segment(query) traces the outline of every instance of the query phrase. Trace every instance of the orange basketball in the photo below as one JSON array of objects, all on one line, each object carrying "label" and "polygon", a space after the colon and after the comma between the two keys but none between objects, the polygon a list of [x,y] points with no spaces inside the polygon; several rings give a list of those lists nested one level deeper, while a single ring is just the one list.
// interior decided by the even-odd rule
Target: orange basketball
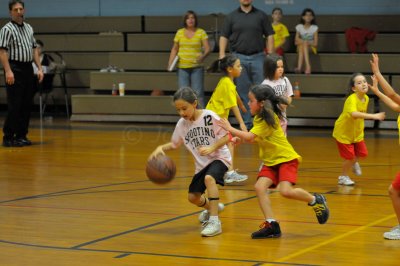
[{"label": "orange basketball", "polygon": [[157,184],[165,184],[169,182],[175,177],[176,171],[176,166],[173,160],[169,157],[165,155],[158,155],[157,157],[153,158],[147,162],[146,169],[146,174],[149,179],[153,182]]}]

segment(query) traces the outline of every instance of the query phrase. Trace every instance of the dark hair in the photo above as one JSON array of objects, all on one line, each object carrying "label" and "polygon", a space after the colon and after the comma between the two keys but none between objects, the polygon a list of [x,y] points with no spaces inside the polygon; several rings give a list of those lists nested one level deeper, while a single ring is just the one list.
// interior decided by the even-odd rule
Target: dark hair
[{"label": "dark hair", "polygon": [[281,14],[283,14],[283,10],[279,7],[275,7],[272,11],[271,14],[272,14],[276,11],[280,11]]},{"label": "dark hair", "polygon": [[174,94],[173,99],[174,102],[181,99],[191,104],[195,103],[198,99],[197,95],[195,91],[189,87],[181,87],[181,88],[177,90]]},{"label": "dark hair", "polygon": [[44,44],[41,40],[37,39],[36,42],[36,44],[42,47],[44,47]]},{"label": "dark hair", "polygon": [[361,76],[365,77],[365,75],[359,72],[355,72],[357,73],[353,73],[348,83],[346,97],[350,96],[353,92],[354,92],[352,88],[355,86],[355,79],[357,76]]},{"label": "dark hair", "polygon": [[279,109],[279,104],[284,104],[289,105],[288,101],[284,98],[279,96],[276,96],[275,92],[272,87],[268,85],[260,84],[261,85],[256,85],[251,88],[250,91],[254,96],[258,102],[263,102],[263,107],[258,115],[263,118],[268,125],[276,129],[276,122],[274,116],[275,113],[280,119],[285,118],[285,117],[280,108]]},{"label": "dark hair", "polygon": [[264,73],[264,78],[271,80],[275,79],[274,78],[277,67],[277,62],[281,59],[283,63],[283,59],[281,56],[274,54],[270,54],[272,55],[267,55],[264,59],[263,69]]},{"label": "dark hair", "polygon": [[232,54],[230,54],[221,59],[219,59],[213,62],[210,67],[207,68],[207,72],[214,73],[223,71],[226,75],[228,73],[227,71],[228,67],[233,67],[235,63],[238,59],[238,57]]},{"label": "dark hair", "polygon": [[183,27],[185,28],[187,27],[186,20],[190,17],[188,16],[193,15],[195,20],[195,25],[193,26],[197,27],[198,25],[198,20],[197,15],[194,11],[190,10],[188,10],[185,14],[183,18]]},{"label": "dark hair", "polygon": [[8,5],[9,7],[9,11],[11,11],[14,5],[19,3],[20,4],[21,4],[24,9],[24,2],[21,0],[10,0]]},{"label": "dark hair", "polygon": [[305,8],[302,12],[300,20],[301,25],[302,24],[306,23],[305,22],[303,18],[304,15],[305,17],[306,13],[310,12],[312,14],[313,18],[312,22],[311,20],[311,24],[317,25],[315,24],[317,24],[316,21],[316,17],[314,11],[310,8]]}]

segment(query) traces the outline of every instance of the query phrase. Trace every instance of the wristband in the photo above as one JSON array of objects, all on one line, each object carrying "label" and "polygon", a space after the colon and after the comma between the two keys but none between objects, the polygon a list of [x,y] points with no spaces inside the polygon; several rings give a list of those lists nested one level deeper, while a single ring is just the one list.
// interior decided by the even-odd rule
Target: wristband
[{"label": "wristband", "polygon": [[228,136],[229,142],[232,142],[233,137],[231,133],[232,132],[228,132]]}]

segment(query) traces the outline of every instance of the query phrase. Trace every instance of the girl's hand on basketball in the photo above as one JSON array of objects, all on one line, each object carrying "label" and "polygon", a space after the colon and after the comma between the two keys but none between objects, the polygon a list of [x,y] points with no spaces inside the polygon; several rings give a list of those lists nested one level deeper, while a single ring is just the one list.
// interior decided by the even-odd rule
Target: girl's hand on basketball
[{"label": "girl's hand on basketball", "polygon": [[165,154],[161,146],[158,146],[149,157],[148,160],[150,160],[156,157],[161,154],[164,155],[165,155]]}]

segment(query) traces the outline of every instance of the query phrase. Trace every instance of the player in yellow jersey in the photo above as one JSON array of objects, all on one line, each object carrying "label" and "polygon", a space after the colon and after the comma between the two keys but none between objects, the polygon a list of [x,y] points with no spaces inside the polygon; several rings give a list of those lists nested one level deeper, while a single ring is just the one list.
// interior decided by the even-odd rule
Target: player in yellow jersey
[{"label": "player in yellow jersey", "polygon": [[252,143],[257,142],[259,146],[259,155],[264,164],[258,174],[255,188],[261,210],[262,210],[265,220],[261,225],[259,230],[252,233],[251,237],[255,239],[260,238],[273,238],[282,236],[279,223],[275,220],[270,201],[269,196],[267,192],[270,187],[275,187],[279,185],[280,194],[286,198],[293,199],[305,202],[312,207],[316,214],[319,223],[322,224],[326,223],[329,217],[329,210],[326,204],[326,200],[324,196],[316,193],[313,195],[301,188],[295,188],[294,186],[297,181],[297,174],[298,166],[301,156],[297,154],[285,136],[280,124],[279,120],[282,114],[279,104],[288,104],[287,100],[281,97],[275,95],[274,89],[267,85],[258,85],[251,88],[249,95],[249,104],[251,115],[255,116],[253,122],[253,126],[250,132],[241,131],[232,127],[227,119],[223,119],[219,122],[223,128],[244,140]]}]

